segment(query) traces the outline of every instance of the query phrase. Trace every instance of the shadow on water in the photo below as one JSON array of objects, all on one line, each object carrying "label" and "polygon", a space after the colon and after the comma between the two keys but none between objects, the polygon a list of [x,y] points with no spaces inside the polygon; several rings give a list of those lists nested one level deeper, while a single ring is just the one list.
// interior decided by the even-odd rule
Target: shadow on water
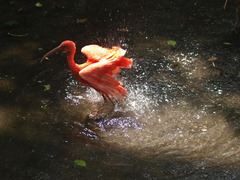
[{"label": "shadow on water", "polygon": [[[224,2],[214,1],[147,1],[79,1],[70,3],[63,1],[42,3],[43,7],[38,7],[31,1],[21,3],[17,1],[1,1],[1,11],[4,15],[1,33],[1,41],[2,51],[0,57],[1,70],[0,89],[1,93],[0,116],[0,158],[0,176],[4,179],[166,179],[236,179],[240,178],[239,163],[239,135],[240,101],[239,83],[240,73],[238,35],[231,34],[231,25],[234,20],[234,12],[231,6],[224,12],[222,8]],[[115,106],[104,104],[100,96],[93,90],[81,86],[72,76],[68,70],[64,54],[53,55],[41,65],[38,62],[43,54],[66,39],[76,40],[78,53],[83,45],[95,43],[108,47],[116,44],[129,50],[127,56],[134,59],[133,69],[123,71],[121,79],[129,93],[129,97]],[[83,160],[87,163],[87,167],[78,166],[73,162],[78,159]],[[85,57],[77,53],[76,58],[79,63],[84,62]],[[176,47],[168,43],[169,39],[177,42]]]}]

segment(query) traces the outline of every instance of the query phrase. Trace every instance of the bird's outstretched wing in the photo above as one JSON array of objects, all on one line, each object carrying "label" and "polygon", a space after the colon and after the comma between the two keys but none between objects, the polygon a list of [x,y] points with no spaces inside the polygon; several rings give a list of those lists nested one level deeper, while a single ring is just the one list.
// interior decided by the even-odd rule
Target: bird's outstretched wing
[{"label": "bird's outstretched wing", "polygon": [[[101,46],[91,45],[91,47],[88,46],[89,49],[87,49],[89,53],[87,53],[86,49],[84,49],[84,53],[88,58],[88,62],[89,60],[93,62],[94,62],[79,72],[80,77],[86,81],[87,81],[90,86],[95,89],[99,92],[107,99],[111,101],[111,99],[118,99],[127,95],[127,91],[126,89],[122,87],[122,83],[115,79],[113,76],[119,74],[121,70],[121,68],[131,68],[132,64],[132,60],[127,58],[124,58],[126,51],[116,46],[111,49],[102,48],[100,51],[99,47]],[[97,49],[94,53],[94,51],[95,46]],[[97,58],[95,59],[92,58]]]},{"label": "bird's outstretched wing", "polygon": [[107,56],[112,52],[110,51],[109,50],[109,49],[101,47],[102,46],[96,45],[86,45],[88,46],[84,46],[81,50],[82,53],[87,57],[88,61],[89,62],[94,63],[99,61],[103,58]]}]

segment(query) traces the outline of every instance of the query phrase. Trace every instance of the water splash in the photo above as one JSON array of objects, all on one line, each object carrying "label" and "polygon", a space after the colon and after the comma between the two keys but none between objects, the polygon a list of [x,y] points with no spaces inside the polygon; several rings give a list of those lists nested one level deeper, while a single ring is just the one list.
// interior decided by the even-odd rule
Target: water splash
[{"label": "water splash", "polygon": [[[203,166],[218,164],[225,164],[231,160],[227,159],[233,157],[232,163],[240,158],[235,152],[240,152],[235,144],[239,144],[232,128],[228,125],[227,120],[223,111],[224,107],[220,98],[226,99],[227,97],[224,91],[215,84],[211,86],[206,86],[210,77],[208,70],[207,62],[202,60],[201,56],[196,53],[181,53],[159,59],[140,59],[136,62],[132,70],[124,73],[122,80],[125,87],[129,92],[129,96],[121,103],[109,108],[107,113],[98,121],[93,122],[93,130],[88,131],[84,130],[83,132],[92,136],[96,135],[109,144],[113,144],[121,149],[126,149],[139,157],[152,157],[156,159],[164,157],[167,158],[175,158],[198,162]],[[80,92],[75,89],[76,84],[69,83],[66,93],[66,99],[81,108],[83,113],[91,111],[102,106],[102,98],[95,90],[89,89]],[[172,66],[173,63],[178,63],[177,67]],[[78,107],[75,111],[79,111]],[[230,147],[234,149],[229,150]]]}]

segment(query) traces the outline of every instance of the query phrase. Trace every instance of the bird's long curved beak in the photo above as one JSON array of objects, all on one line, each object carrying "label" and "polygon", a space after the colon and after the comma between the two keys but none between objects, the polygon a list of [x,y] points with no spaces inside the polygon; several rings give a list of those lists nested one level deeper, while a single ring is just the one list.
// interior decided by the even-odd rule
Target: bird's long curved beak
[{"label": "bird's long curved beak", "polygon": [[41,60],[40,61],[41,64],[45,58],[53,53],[57,52],[61,49],[60,48],[59,46],[51,50],[43,56]]}]

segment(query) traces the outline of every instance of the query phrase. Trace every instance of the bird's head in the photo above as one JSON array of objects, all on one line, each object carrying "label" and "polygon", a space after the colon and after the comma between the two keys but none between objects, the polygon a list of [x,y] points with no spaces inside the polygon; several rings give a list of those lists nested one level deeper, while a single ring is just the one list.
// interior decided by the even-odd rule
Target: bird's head
[{"label": "bird's head", "polygon": [[43,56],[41,60],[40,59],[40,63],[48,56],[52,54],[53,53],[60,51],[65,51],[69,53],[74,52],[75,54],[76,47],[74,42],[69,40],[66,40],[64,41],[57,47],[51,50]]}]

